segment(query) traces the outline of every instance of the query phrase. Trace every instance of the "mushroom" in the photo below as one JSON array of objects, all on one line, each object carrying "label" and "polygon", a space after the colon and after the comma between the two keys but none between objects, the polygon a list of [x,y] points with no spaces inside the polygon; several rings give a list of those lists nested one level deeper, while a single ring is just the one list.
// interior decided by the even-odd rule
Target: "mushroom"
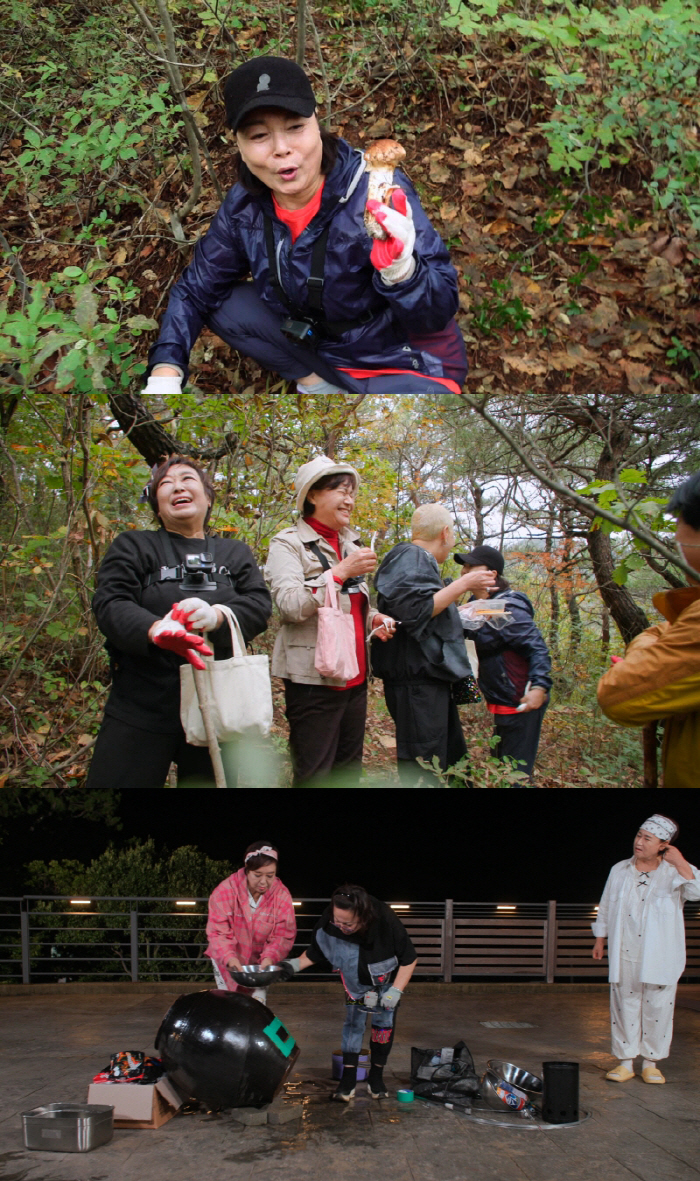
[{"label": "mushroom", "polygon": [[[369,145],[364,154],[367,171],[369,175],[367,198],[374,199],[386,204],[392,191],[399,187],[393,183],[394,168],[407,157],[405,150],[396,140],[380,139]],[[364,217],[365,226],[369,235],[377,239],[385,239],[388,235],[381,225],[369,211],[365,210]]]}]

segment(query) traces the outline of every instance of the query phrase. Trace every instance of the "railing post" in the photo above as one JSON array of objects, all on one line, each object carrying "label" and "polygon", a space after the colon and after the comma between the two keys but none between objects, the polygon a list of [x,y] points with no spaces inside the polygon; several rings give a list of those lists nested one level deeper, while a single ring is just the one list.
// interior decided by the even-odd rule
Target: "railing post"
[{"label": "railing post", "polygon": [[454,966],[454,949],[455,945],[454,930],[453,899],[445,899],[445,906],[443,938],[442,958],[443,980],[448,983],[452,981],[453,970]]},{"label": "railing post", "polygon": [[20,918],[21,952],[22,980],[23,984],[29,984],[31,967],[30,954],[29,920],[28,901],[22,898],[21,903]]},{"label": "railing post", "polygon": [[130,934],[131,956],[131,978],[132,982],[137,982],[139,978],[138,912],[138,904],[132,906],[130,913]]},{"label": "railing post", "polygon": [[557,919],[556,915],[557,905],[556,900],[548,900],[546,932],[545,957],[545,966],[546,982],[549,984],[554,982],[554,975],[556,962],[557,940]]}]

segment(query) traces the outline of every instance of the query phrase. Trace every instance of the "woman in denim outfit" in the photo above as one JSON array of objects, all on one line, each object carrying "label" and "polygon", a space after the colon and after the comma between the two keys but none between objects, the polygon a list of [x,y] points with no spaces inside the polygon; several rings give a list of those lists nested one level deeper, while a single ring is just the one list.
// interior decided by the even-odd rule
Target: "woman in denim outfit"
[{"label": "woman in denim outfit", "polygon": [[299,958],[285,961],[281,965],[288,979],[301,970],[327,959],[339,974],[345,990],[346,1015],[342,1033],[343,1074],[333,1098],[347,1103],[355,1094],[357,1070],[367,1016],[371,1015],[369,1094],[374,1099],[389,1097],[382,1074],[394,1039],[396,1010],[417,963],[416,951],[405,928],[390,907],[371,896],[361,886],[345,884],[334,891],[331,901],[314,928],[311,945]]}]

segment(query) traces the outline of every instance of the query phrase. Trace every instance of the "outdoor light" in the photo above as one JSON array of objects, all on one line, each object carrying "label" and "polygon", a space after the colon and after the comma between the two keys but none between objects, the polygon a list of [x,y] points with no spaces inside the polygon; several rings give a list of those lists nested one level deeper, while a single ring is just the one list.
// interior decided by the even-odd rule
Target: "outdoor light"
[{"label": "outdoor light", "polygon": [[396,910],[406,910],[410,909],[410,904],[390,904],[390,908]]},{"label": "outdoor light", "polygon": [[70,902],[71,905],[89,905],[91,901],[90,899],[71,899]]},{"label": "outdoor light", "polygon": [[174,904],[177,906],[195,906],[197,901],[193,900],[179,900]]},{"label": "outdoor light", "polygon": [[516,911],[516,906],[514,905],[497,905],[497,911]]}]

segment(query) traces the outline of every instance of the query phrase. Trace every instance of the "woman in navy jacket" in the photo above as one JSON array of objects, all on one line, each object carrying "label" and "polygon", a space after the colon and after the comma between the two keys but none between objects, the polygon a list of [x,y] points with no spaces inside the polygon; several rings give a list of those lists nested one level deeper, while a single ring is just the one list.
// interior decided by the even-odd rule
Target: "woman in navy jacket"
[{"label": "woman in navy jacket", "polygon": [[[458,282],[446,248],[428,219],[408,178],[396,171],[388,204],[371,201],[367,214],[368,178],[364,153],[319,127],[313,90],[301,67],[284,58],[259,57],[235,69],[224,85],[227,121],[237,137],[239,181],[230,191],[171,294],[158,339],[150,353],[147,393],[176,394],[187,375],[189,352],[205,324],[233,348],[313,392],[351,391],[419,394],[437,386],[456,392],[466,376],[467,363],[462,336],[453,318],[458,306]],[[369,236],[366,221],[373,216],[387,235],[383,242]]]},{"label": "woman in navy jacket", "polygon": [[460,609],[466,637],[474,641],[479,661],[478,683],[494,720],[494,732],[499,741],[493,752],[496,758],[510,757],[516,761],[518,769],[532,776],[538,747],[542,723],[552,683],[550,657],[545,641],[534,621],[534,612],[529,599],[523,592],[512,590],[503,576],[504,560],[500,552],[488,546],[478,546],[466,554],[455,554],[457,563],[477,569],[493,570],[497,576],[495,589],[475,593],[475,601],[481,598],[504,604],[504,615],[478,619],[471,610],[471,603]]}]

